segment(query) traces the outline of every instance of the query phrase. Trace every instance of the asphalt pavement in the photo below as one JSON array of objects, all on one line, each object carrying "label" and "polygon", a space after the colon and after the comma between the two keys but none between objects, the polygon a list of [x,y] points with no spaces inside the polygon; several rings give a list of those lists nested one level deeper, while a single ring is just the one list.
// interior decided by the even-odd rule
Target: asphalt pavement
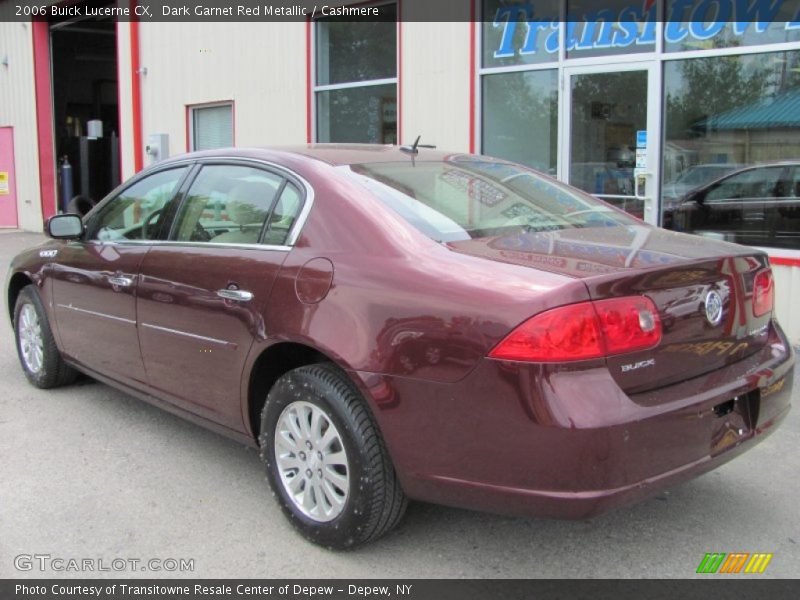
[{"label": "asphalt pavement", "polygon": [[[71,571],[69,559],[89,560],[100,577],[397,578],[565,578],[692,577],[706,552],[762,552],[774,555],[762,577],[800,577],[800,435],[799,384],[794,390],[794,408],[781,428],[756,448],[719,469],[643,503],[590,520],[572,522],[504,517],[413,502],[399,528],[378,542],[351,552],[333,552],[313,546],[293,532],[270,493],[256,452],[92,380],[58,390],[38,390],[28,384],[19,367],[4,301],[0,327],[0,577],[80,577],[94,574]],[[0,273],[4,278],[12,255],[43,238],[40,234],[0,232]],[[141,566],[155,559],[151,566],[177,570],[141,571]],[[193,571],[180,571],[180,560],[193,561]]]}]

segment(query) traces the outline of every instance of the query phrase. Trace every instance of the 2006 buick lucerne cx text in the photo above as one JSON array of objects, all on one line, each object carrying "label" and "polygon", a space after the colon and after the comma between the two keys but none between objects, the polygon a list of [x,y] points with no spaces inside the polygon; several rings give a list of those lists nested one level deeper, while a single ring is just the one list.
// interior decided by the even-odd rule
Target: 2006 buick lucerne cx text
[{"label": "2006 buick lucerne cx text", "polygon": [[409,147],[323,145],[292,148],[208,151],[162,161],[120,186],[84,217],[58,214],[47,222],[48,241],[14,258],[6,292],[23,371],[32,384],[44,388],[67,384],[81,372],[259,448],[270,484],[288,518],[306,538],[330,547],[350,547],[373,540],[398,523],[408,498],[510,514],[581,518],[642,499],[730,460],[772,432],[789,411],[794,356],[773,314],[774,283],[767,256],[753,248],[661,230],[528,168],[490,158]]}]

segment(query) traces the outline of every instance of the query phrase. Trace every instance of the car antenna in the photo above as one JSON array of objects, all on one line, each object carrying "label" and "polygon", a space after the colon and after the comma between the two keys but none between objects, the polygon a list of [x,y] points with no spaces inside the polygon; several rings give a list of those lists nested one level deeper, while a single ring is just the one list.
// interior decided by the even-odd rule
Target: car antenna
[{"label": "car antenna", "polygon": [[400,146],[400,150],[407,153],[414,155],[418,154],[418,148],[424,148],[435,149],[436,147],[435,145],[419,144],[420,138],[421,140],[421,135],[418,135],[412,146],[404,145]]}]

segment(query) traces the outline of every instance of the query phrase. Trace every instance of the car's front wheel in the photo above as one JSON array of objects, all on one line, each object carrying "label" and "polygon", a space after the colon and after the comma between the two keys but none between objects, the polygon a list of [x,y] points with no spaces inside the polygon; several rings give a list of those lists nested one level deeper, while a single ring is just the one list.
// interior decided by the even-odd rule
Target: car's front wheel
[{"label": "car's front wheel", "polygon": [[14,313],[14,327],[18,354],[22,368],[29,382],[40,388],[51,388],[70,383],[76,379],[77,372],[65,363],[56,345],[45,310],[35,285],[28,285],[21,290],[16,301]]},{"label": "car's front wheel", "polygon": [[406,500],[379,432],[370,412],[359,392],[341,371],[331,365],[320,364],[298,368],[283,375],[271,389],[262,413],[260,438],[261,456],[266,464],[268,480],[289,520],[308,539],[323,546],[342,549],[349,548],[377,539],[396,525],[404,513]]}]

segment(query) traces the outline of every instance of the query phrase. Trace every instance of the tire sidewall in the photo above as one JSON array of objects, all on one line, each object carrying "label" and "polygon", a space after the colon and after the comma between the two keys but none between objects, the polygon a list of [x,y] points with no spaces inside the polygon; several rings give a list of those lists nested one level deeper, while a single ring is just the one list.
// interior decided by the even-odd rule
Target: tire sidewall
[{"label": "tire sidewall", "polygon": [[[292,524],[309,540],[324,547],[343,549],[358,545],[367,532],[363,532],[363,526],[370,516],[369,477],[364,468],[365,458],[355,434],[357,428],[340,394],[329,385],[302,368],[286,374],[277,381],[268,395],[263,412],[259,440],[261,456],[266,465],[267,479],[285,514]],[[349,492],[342,512],[333,520],[325,522],[315,521],[299,511],[285,489],[276,464],[274,437],[279,418],[287,406],[296,401],[305,401],[322,409],[338,430],[348,461]]]}]

